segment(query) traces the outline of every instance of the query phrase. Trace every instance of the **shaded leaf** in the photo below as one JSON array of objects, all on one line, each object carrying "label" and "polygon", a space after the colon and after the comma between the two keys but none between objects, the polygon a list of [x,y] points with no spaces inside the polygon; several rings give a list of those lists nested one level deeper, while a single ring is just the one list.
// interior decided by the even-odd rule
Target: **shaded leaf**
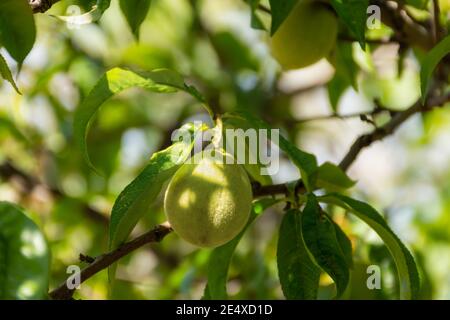
[{"label": "shaded leaf", "polygon": [[97,0],[97,6],[102,13],[107,10],[110,6],[111,0]]},{"label": "shaded leaf", "polygon": [[298,2],[300,0],[269,0],[271,9],[272,16],[271,35],[273,35],[278,29],[284,21],[289,15],[292,10]]},{"label": "shaded leaf", "polygon": [[[253,151],[257,154],[252,154],[252,148],[250,148],[248,139],[245,139],[245,134],[251,127],[249,123],[243,119],[239,118],[227,118],[223,120],[223,124],[224,130],[231,129],[236,136],[235,141],[228,141],[225,131],[224,140],[224,145],[226,145],[226,150],[230,150],[230,144],[232,144],[232,147],[235,153],[239,152],[238,146],[237,139],[245,140],[245,162],[243,166],[252,179],[256,181],[262,185],[268,185],[272,184],[272,178],[268,175],[264,175],[260,172],[265,166],[261,162],[258,156],[260,143],[262,143],[257,136],[258,142],[258,147]],[[254,164],[247,160],[252,157],[256,163]],[[237,130],[242,129],[242,132]]]},{"label": "shaded leaf", "polygon": [[389,250],[395,262],[399,278],[400,288],[400,299],[414,299],[418,296],[420,284],[417,267],[411,254],[401,241],[390,228],[381,215],[369,205],[363,202],[338,194],[331,194],[320,198],[325,202],[336,204],[348,210],[353,213],[370,226],[381,238]]},{"label": "shaded leaf", "polygon": [[31,50],[34,44],[36,36],[36,32],[33,13],[31,8],[27,0],[0,0],[0,42],[14,59],[18,62],[20,68],[27,55]]},{"label": "shaded leaf", "polygon": [[266,29],[263,23],[259,17],[257,13],[258,9],[259,6],[261,1],[259,0],[244,0],[249,4],[251,11],[251,27],[258,30],[266,30]]},{"label": "shaded leaf", "polygon": [[350,31],[356,38],[360,44],[361,48],[365,49],[365,32],[367,17],[367,9],[369,4],[369,0],[331,0],[332,5],[336,11],[341,21],[343,21]]},{"label": "shaded leaf", "polygon": [[348,285],[350,277],[349,266],[340,244],[337,239],[335,225],[333,221],[323,212],[318,203],[316,197],[312,194],[308,194],[307,198],[307,202],[302,215],[302,229],[304,241],[308,249],[316,262],[334,281],[336,285],[337,293],[336,298],[341,297]]},{"label": "shaded leaf", "polygon": [[142,23],[147,15],[149,9],[151,4],[151,0],[120,0],[120,7],[134,35],[139,39],[139,30]]},{"label": "shaded leaf", "polygon": [[284,294],[287,299],[297,299],[301,300],[310,299],[316,299],[319,285],[320,270],[312,259],[305,245],[302,234],[301,212],[294,209],[286,212],[284,216],[280,227],[277,250],[277,257],[278,273],[282,289]]},{"label": "shaded leaf", "polygon": [[335,229],[336,237],[338,243],[340,247],[348,266],[351,268],[353,267],[353,254],[351,241],[340,227],[340,226],[330,219],[333,223]]},{"label": "shaded leaf", "polygon": [[[314,186],[314,174],[317,169],[317,161],[314,155],[303,151],[296,147],[296,145],[290,142],[280,134],[278,136],[279,140],[277,144],[288,156],[299,169],[300,171],[303,182],[308,190],[312,190]],[[262,120],[243,110],[233,113],[229,113],[223,116],[224,119],[229,118],[236,118],[246,120],[252,128],[260,130],[261,129],[267,130],[269,138],[271,129],[269,125]]]},{"label": "shaded leaf", "polygon": [[426,55],[423,60],[421,64],[421,70],[420,74],[421,86],[422,102],[425,103],[429,88],[429,82],[437,65],[438,65],[440,61],[450,53],[450,34],[440,42],[430,51]]}]

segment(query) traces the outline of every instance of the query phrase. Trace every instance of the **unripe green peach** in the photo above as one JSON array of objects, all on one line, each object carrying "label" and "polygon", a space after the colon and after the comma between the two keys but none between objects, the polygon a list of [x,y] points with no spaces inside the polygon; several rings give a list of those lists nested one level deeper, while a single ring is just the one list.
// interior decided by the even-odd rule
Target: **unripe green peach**
[{"label": "unripe green peach", "polygon": [[234,238],[245,226],[249,218],[252,200],[252,191],[249,179],[245,171],[234,159],[230,154],[217,150],[214,157],[205,152],[197,154],[191,163],[182,164],[169,183],[165,196],[164,205],[167,217],[173,229],[181,238],[199,247],[215,247],[226,243]]},{"label": "unripe green peach", "polygon": [[299,2],[275,33],[272,38],[271,45],[273,55],[285,70],[297,69],[312,65],[328,55],[335,45],[337,34],[338,23],[335,14],[322,3],[310,0],[305,0]]}]

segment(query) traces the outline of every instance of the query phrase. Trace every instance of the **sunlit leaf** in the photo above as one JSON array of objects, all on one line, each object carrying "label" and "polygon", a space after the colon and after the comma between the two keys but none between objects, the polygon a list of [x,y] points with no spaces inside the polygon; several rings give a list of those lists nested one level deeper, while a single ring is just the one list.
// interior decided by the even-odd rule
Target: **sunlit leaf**
[{"label": "sunlit leaf", "polygon": [[0,202],[0,300],[7,299],[43,299],[47,297],[50,263],[49,250],[45,239],[41,232],[34,222],[25,215],[20,208],[10,203],[4,202]]},{"label": "sunlit leaf", "polygon": [[355,185],[355,181],[351,180],[344,171],[337,166],[329,162],[326,162],[320,166],[317,170],[316,186],[320,188],[324,188],[332,190],[335,189],[346,189],[350,188]]},{"label": "sunlit leaf", "polygon": [[0,74],[2,77],[4,79],[11,83],[11,84],[14,88],[18,94],[22,94],[21,93],[16,84],[13,77],[11,72],[3,56],[0,53]]},{"label": "sunlit leaf", "polygon": [[94,116],[104,102],[116,94],[126,89],[133,87],[138,87],[161,93],[172,93],[181,90],[189,93],[197,99],[202,98],[194,88],[186,85],[182,77],[177,73],[173,71],[162,69],[140,74],[130,71],[118,68],[114,68],[107,72],[98,82],[80,106],[76,109],[74,117],[74,132],[75,138],[82,151],[87,163],[93,168],[95,168],[90,159],[87,148],[86,141],[89,126]]}]

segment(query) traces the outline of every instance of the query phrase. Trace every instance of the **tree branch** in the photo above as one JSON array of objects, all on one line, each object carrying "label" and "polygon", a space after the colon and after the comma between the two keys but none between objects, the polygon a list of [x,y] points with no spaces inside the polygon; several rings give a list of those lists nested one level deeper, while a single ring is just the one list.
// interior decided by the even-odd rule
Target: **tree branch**
[{"label": "tree branch", "polygon": [[381,21],[385,24],[393,29],[396,34],[396,39],[401,39],[405,43],[416,46],[426,51],[427,51],[433,47],[433,43],[432,39],[429,35],[429,31],[424,27],[414,21],[400,4],[392,1],[382,0],[371,0],[371,4],[376,5],[381,8]]},{"label": "tree branch", "polygon": [[[131,252],[149,243],[160,242],[165,236],[169,234],[172,230],[167,221],[152,230],[144,234],[108,253],[99,256],[85,268],[82,270],[80,275],[81,283],[87,280],[102,270],[110,266]],[[61,300],[71,300],[75,289],[69,289],[66,282],[65,282],[48,294],[52,299]]]},{"label": "tree branch", "polygon": [[353,144],[350,149],[340,163],[339,165],[345,172],[349,167],[355,161],[361,150],[370,145],[374,142],[382,139],[389,135],[393,134],[398,127],[416,113],[429,111],[436,107],[441,106],[450,101],[450,96],[448,93],[447,95],[440,97],[429,99],[425,106],[423,106],[420,100],[408,109],[404,111],[396,113],[388,123],[381,127],[376,129],[371,133],[360,136]]},{"label": "tree branch", "polygon": [[33,13],[43,13],[50,9],[54,4],[60,1],[61,0],[28,0],[29,3],[33,11]]}]

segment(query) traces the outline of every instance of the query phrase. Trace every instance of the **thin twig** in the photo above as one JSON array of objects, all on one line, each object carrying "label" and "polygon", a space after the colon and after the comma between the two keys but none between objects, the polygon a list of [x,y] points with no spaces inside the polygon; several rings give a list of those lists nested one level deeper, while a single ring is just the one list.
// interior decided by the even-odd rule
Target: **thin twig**
[{"label": "thin twig", "polygon": [[339,165],[345,172],[355,160],[360,153],[362,149],[370,145],[374,142],[382,139],[389,135],[393,134],[398,127],[416,113],[429,111],[436,107],[441,106],[450,101],[450,95],[446,95],[446,96],[430,99],[424,107],[420,100],[408,109],[404,111],[396,113],[390,121],[383,126],[374,130],[373,132],[360,136],[353,144]]},{"label": "thin twig", "polygon": [[340,119],[342,120],[355,118],[359,118],[364,121],[367,121],[367,117],[371,117],[385,111],[387,112],[390,110],[385,110],[376,108],[373,111],[360,113],[340,114],[334,114],[324,115],[307,118],[304,118],[294,121],[298,124],[315,121],[327,120]]},{"label": "thin twig", "polygon": [[439,1],[437,0],[433,0],[433,17],[432,30],[434,43],[436,44],[440,41],[441,35],[440,13]]}]

